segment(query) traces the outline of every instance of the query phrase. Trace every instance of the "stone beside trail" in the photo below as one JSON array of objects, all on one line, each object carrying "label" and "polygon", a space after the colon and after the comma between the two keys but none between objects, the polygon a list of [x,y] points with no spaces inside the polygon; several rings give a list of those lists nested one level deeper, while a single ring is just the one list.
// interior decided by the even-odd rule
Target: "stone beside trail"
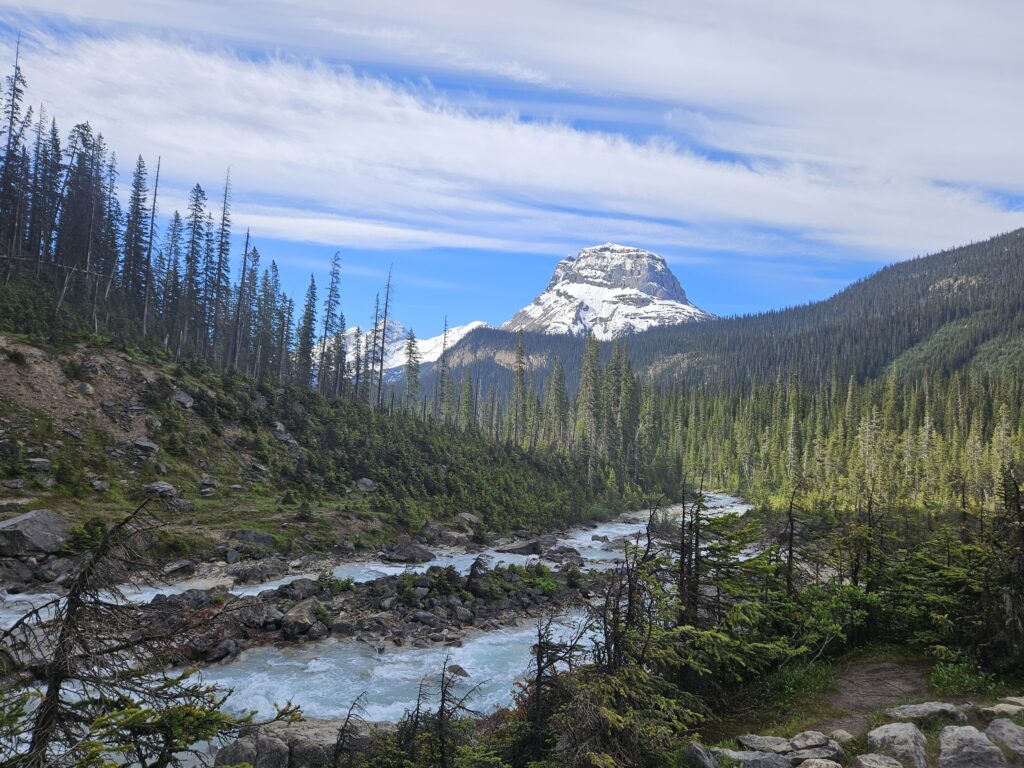
[{"label": "stone beside trail", "polygon": [[[889,707],[883,711],[883,717],[890,720],[867,732],[864,742],[866,751],[848,759],[844,748],[860,743],[849,733],[840,729],[827,734],[817,730],[805,731],[791,738],[768,735],[747,734],[735,738],[737,748],[706,748],[695,741],[683,750],[681,764],[685,768],[728,768],[739,765],[743,768],[877,768],[1006,768],[1024,763],[1024,727],[1008,717],[992,717],[1001,713],[1019,716],[1021,697],[1007,697],[992,707],[982,707],[935,701]],[[941,727],[936,738],[937,750],[929,752],[929,739],[920,728],[927,727],[930,733]],[[975,725],[987,723],[984,732]]]}]

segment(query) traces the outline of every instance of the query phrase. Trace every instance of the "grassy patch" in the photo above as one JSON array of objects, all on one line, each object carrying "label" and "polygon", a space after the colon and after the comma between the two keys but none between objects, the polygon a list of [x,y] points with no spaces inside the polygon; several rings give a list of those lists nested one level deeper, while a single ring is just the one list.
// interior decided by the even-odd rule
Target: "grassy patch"
[{"label": "grassy patch", "polygon": [[707,743],[729,745],[725,743],[744,733],[788,736],[806,729],[822,720],[844,714],[828,703],[825,694],[834,688],[837,675],[837,665],[826,661],[819,661],[808,664],[787,666],[768,674],[745,688],[729,702],[726,711],[720,716],[710,721],[702,730],[702,737]]}]

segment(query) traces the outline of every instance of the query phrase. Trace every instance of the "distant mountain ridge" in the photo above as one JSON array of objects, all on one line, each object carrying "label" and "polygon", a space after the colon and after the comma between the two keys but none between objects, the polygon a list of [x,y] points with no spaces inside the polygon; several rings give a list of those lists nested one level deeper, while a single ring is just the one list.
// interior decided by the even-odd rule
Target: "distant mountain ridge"
[{"label": "distant mountain ridge", "polygon": [[[1024,228],[991,239],[892,264],[857,282],[824,301],[746,316],[655,328],[602,343],[602,355],[608,357],[613,342],[626,345],[634,368],[654,379],[691,385],[746,386],[777,379],[781,375],[796,375],[804,385],[816,385],[834,378],[865,380],[883,376],[890,370],[907,376],[976,366],[992,370],[1023,369],[1024,361]],[[449,358],[456,378],[469,369],[484,390],[493,385],[500,394],[510,392],[512,363],[517,342],[515,334],[500,329],[478,329],[455,345]],[[570,390],[577,379],[583,351],[583,337],[527,332],[523,340],[530,372],[539,378],[557,357],[563,364]]]},{"label": "distant mountain ridge", "polygon": [[508,321],[501,326],[502,330],[578,335],[590,332],[598,339],[607,340],[659,327],[712,319],[713,315],[700,309],[689,301],[684,290],[662,256],[640,248],[608,243],[586,248],[560,262],[546,288],[533,302],[520,310]]},{"label": "distant mountain ridge", "polygon": [[[474,321],[464,325],[449,327],[446,333],[422,339],[417,338],[417,346],[421,364],[434,363],[439,359],[446,345],[449,350],[471,332],[480,328],[490,328],[488,324],[482,321]],[[407,329],[402,323],[388,319],[387,326],[385,348],[385,370],[399,369],[404,366],[406,361]],[[354,351],[357,332],[364,340],[368,331],[356,326],[346,330],[345,336],[347,348]]]}]

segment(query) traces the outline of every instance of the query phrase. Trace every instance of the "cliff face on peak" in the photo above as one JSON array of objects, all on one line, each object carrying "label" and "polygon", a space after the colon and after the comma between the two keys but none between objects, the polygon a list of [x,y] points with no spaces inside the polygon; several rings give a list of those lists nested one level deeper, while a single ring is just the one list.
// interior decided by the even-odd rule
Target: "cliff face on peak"
[{"label": "cliff face on peak", "polygon": [[546,289],[529,305],[520,310],[502,326],[503,330],[578,335],[591,331],[597,339],[606,340],[659,327],[714,318],[689,301],[683,288],[660,255],[638,248],[609,243],[583,249],[575,256],[568,257],[559,263]]}]

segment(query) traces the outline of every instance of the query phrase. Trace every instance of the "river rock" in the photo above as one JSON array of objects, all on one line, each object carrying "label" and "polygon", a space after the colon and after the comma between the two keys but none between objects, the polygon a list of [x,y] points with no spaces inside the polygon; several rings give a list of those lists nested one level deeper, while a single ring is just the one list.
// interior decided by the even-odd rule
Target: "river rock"
[{"label": "river rock", "polygon": [[506,546],[497,550],[499,552],[513,554],[517,554],[526,556],[535,555],[539,556],[543,550],[543,546],[540,539],[532,539],[527,541],[516,544]]},{"label": "river rock", "polygon": [[932,723],[944,720],[955,722],[966,722],[966,716],[955,704],[940,702],[924,702],[926,703],[904,705],[886,709],[884,715],[890,719],[921,724]]},{"label": "river rock", "polygon": [[745,750],[752,751],[771,752],[782,754],[791,751],[792,747],[789,739],[771,736],[763,736],[751,734],[738,736],[736,740]]},{"label": "river rock", "polygon": [[434,559],[434,553],[429,549],[410,540],[406,539],[396,544],[382,554],[382,559],[392,562],[415,563],[420,563],[427,562]]},{"label": "river rock", "polygon": [[225,573],[233,578],[237,584],[257,584],[271,580],[280,576],[286,571],[285,564],[277,558],[270,557],[255,563],[242,563],[226,568]]},{"label": "river rock", "polygon": [[281,620],[281,628],[286,637],[295,638],[306,634],[319,620],[318,616],[322,609],[322,605],[317,598],[312,597],[297,604],[287,611]]},{"label": "river rock", "polygon": [[436,627],[439,621],[438,617],[434,614],[427,611],[418,610],[414,612],[411,617],[413,621],[423,624],[429,627]]},{"label": "river rock", "polygon": [[843,729],[837,729],[829,732],[829,737],[841,745],[845,746],[853,742],[856,738],[851,733]]},{"label": "river rock", "polygon": [[832,760],[827,759],[811,758],[800,763],[801,768],[842,768],[841,764]]},{"label": "river rock", "polygon": [[1024,696],[1009,696],[1002,699],[1003,702],[1014,705],[1024,707]]},{"label": "river rock", "polygon": [[302,577],[278,588],[278,594],[283,598],[298,601],[302,601],[319,594],[322,590],[321,585],[313,579]]},{"label": "river rock", "polygon": [[310,640],[314,641],[323,639],[327,637],[329,633],[328,627],[322,622],[318,620],[308,629],[305,636]]},{"label": "river rock", "polygon": [[926,755],[927,741],[919,729],[912,723],[890,723],[871,730],[867,735],[868,745],[872,750],[895,758],[906,768],[928,768]]},{"label": "river rock", "polygon": [[[214,766],[231,766],[243,764],[255,765],[257,758],[256,738],[253,734],[240,737],[232,743],[218,750],[214,762]],[[287,766],[287,761],[282,765]]]},{"label": "river rock", "polygon": [[986,734],[991,740],[1013,752],[1024,761],[1024,727],[1018,725],[1008,718],[1000,718],[991,722],[986,730]]},{"label": "river rock", "polygon": [[853,758],[848,765],[848,768],[902,768],[902,764],[894,758],[888,755],[872,753],[867,753]]},{"label": "river rock", "polygon": [[455,676],[466,678],[470,677],[469,673],[461,666],[457,664],[448,664],[447,669],[449,673]]},{"label": "river rock", "polygon": [[39,554],[46,554],[58,552],[66,541],[69,528],[67,521],[53,510],[40,509],[28,512],[0,523],[0,556],[12,557]]},{"label": "river rock", "polygon": [[938,762],[939,768],[1006,768],[1007,764],[1006,759],[1001,750],[996,746],[981,732],[973,726],[946,726],[939,735],[940,751]]},{"label": "river rock", "polygon": [[717,757],[740,765],[744,768],[790,768],[791,764],[786,758],[773,752],[751,751],[738,751],[726,749],[713,749],[712,753]]},{"label": "river rock", "polygon": [[708,749],[698,742],[690,742],[684,750],[680,762],[681,768],[718,768],[718,763],[713,754]]}]

